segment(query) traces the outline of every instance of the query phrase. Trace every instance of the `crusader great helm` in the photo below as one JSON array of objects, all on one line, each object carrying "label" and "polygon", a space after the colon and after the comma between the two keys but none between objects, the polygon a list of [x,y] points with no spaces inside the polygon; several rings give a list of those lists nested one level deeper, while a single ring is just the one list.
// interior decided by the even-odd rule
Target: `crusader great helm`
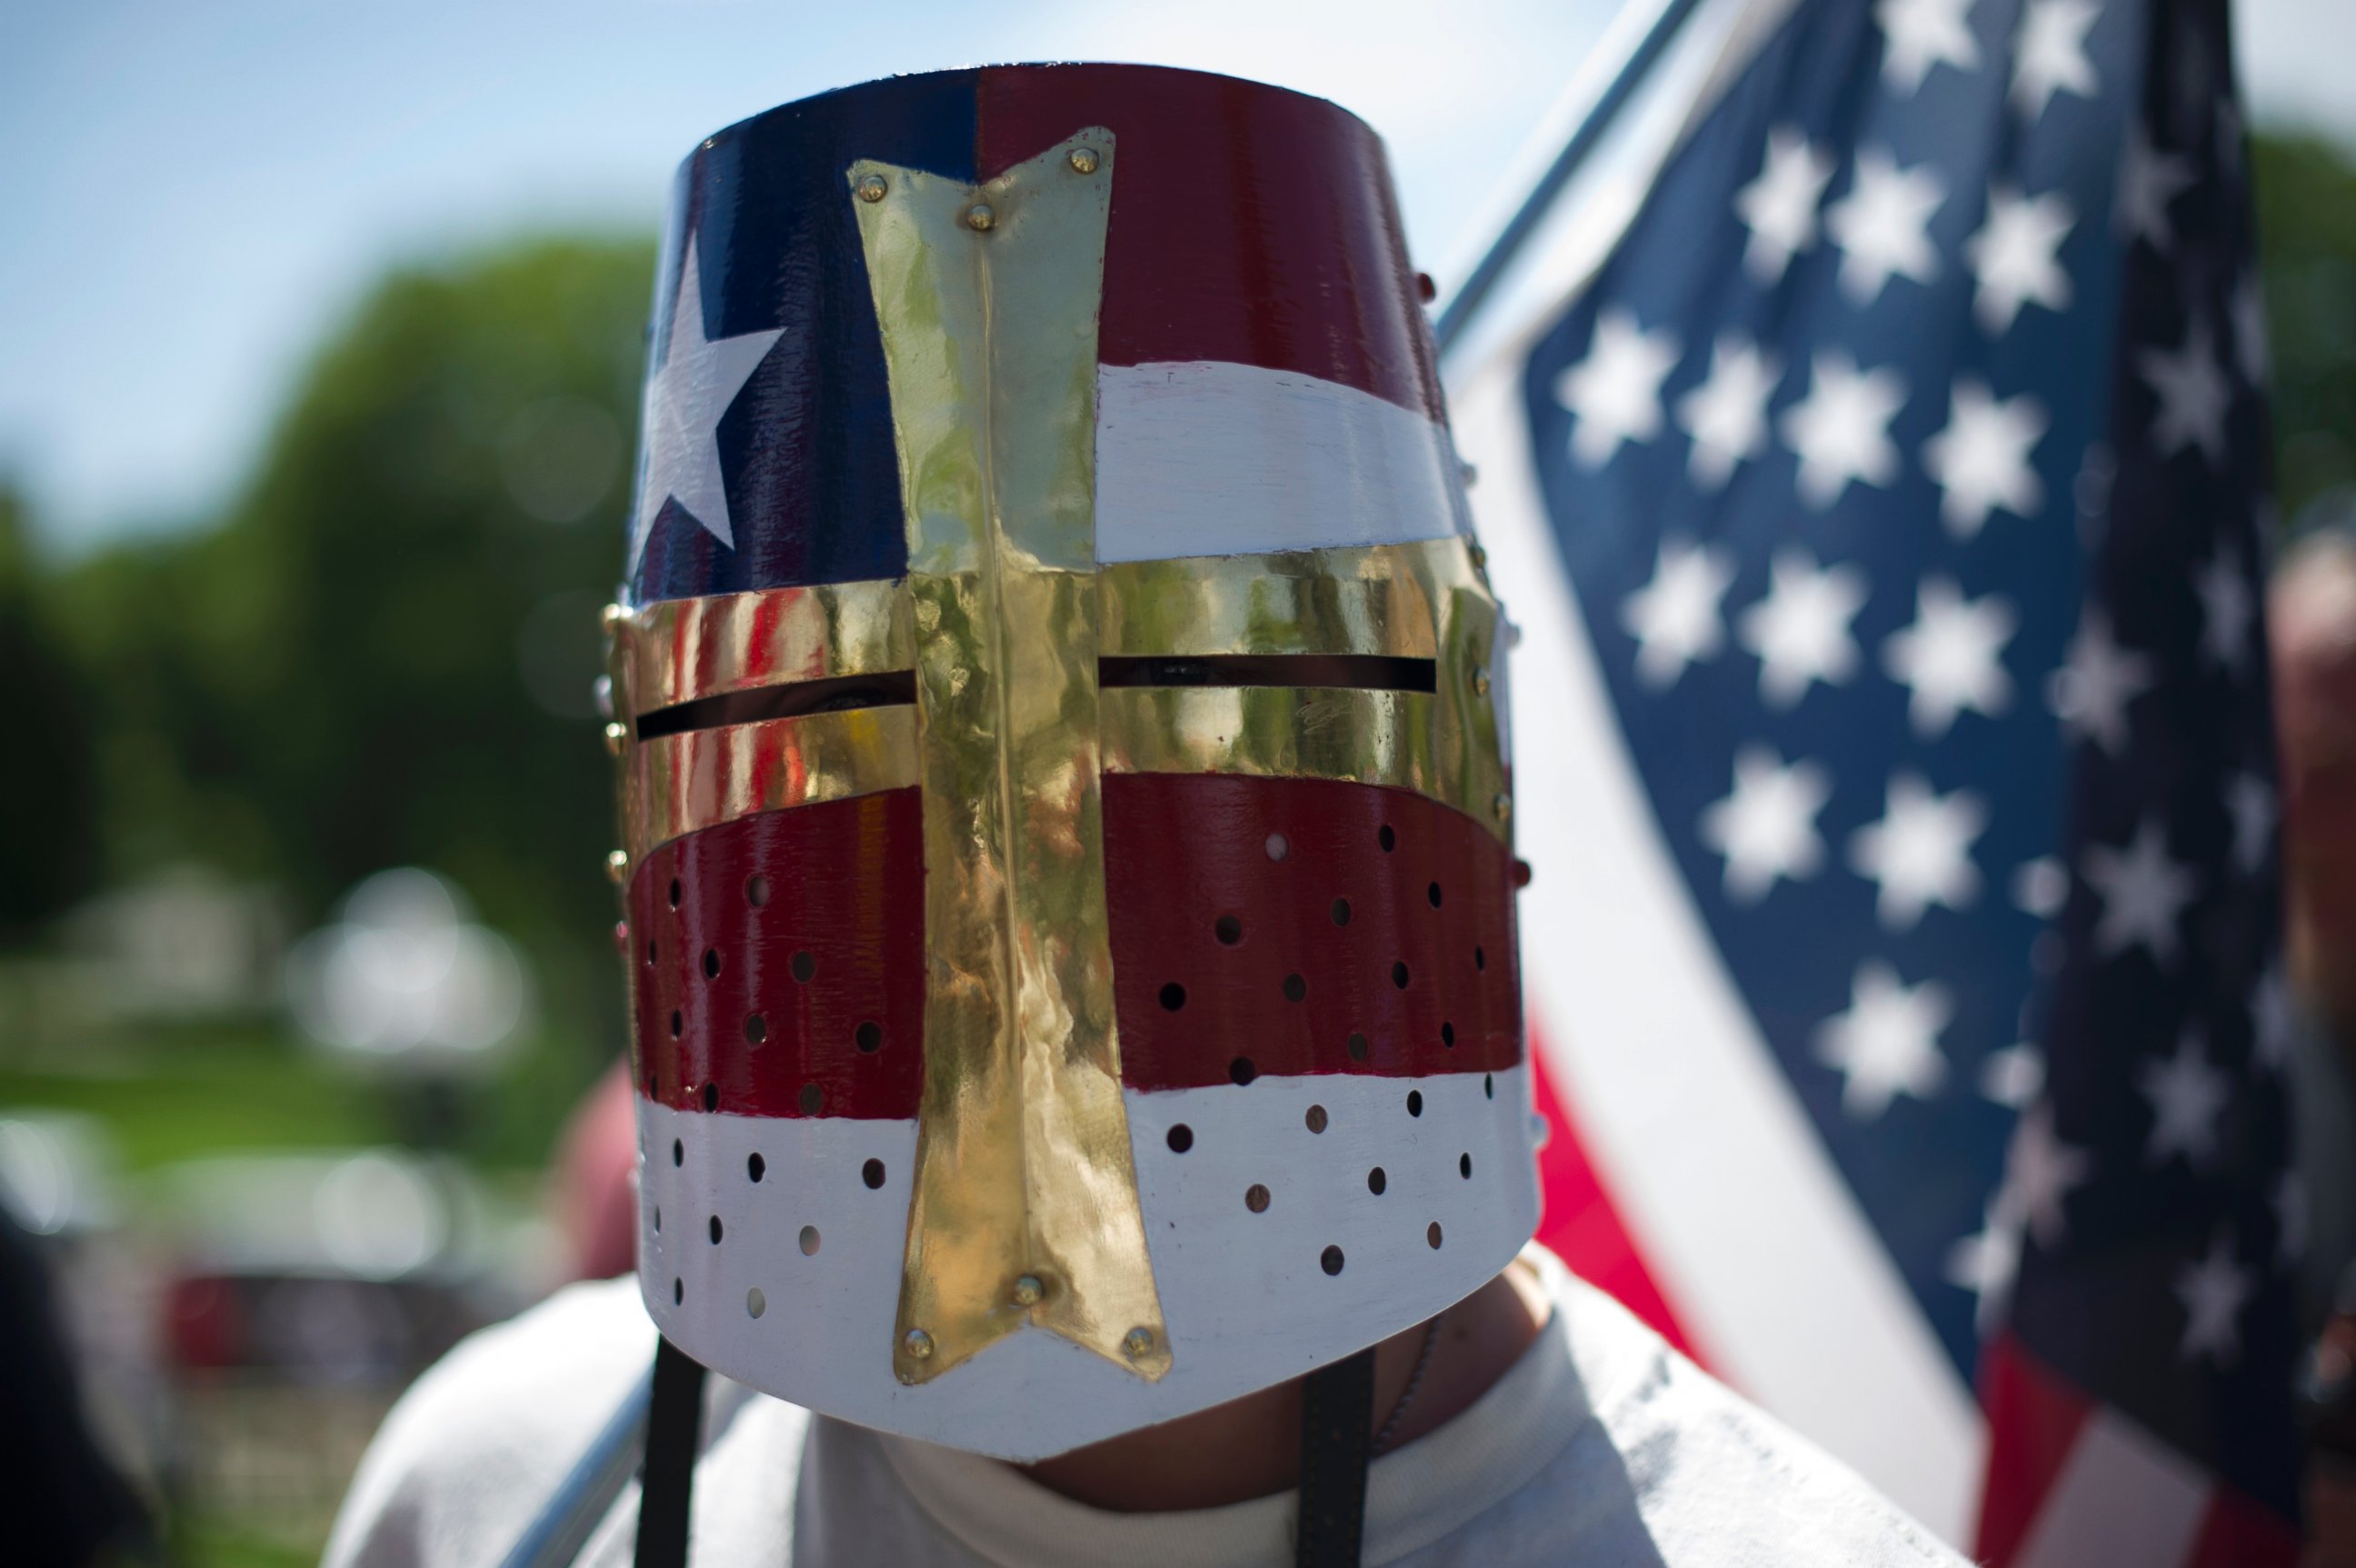
[{"label": "crusader great helm", "polygon": [[609,613],[641,1156],[639,1269],[645,1303],[668,1341],[730,1378],[851,1422],[1012,1459],[1044,1456],[1290,1380],[1413,1325],[1483,1284],[1533,1233],[1537,1202],[1518,995],[1500,617],[1470,524],[1379,141],[1333,104],[1232,79],[1141,67],[997,68],[888,80],[787,105],[706,140],[680,172],[654,310],[640,476],[624,603]]}]

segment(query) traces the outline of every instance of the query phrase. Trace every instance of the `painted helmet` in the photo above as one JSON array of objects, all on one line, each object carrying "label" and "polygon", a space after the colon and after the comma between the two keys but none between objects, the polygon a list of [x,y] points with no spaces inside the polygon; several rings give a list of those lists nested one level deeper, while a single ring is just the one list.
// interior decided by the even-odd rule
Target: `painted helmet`
[{"label": "painted helmet", "polygon": [[1500,616],[1469,519],[1379,140],[1332,103],[1241,81],[1172,70],[1066,64],[893,78],[783,106],[705,140],[680,168],[658,280],[626,589],[609,618],[624,848],[619,852],[641,1152],[639,1272],[647,1308],[673,1346],[734,1380],[851,1422],[1012,1459],[1040,1457],[1275,1385],[1409,1326],[1482,1285],[1533,1233],[1537,1201],[1517,976]]}]

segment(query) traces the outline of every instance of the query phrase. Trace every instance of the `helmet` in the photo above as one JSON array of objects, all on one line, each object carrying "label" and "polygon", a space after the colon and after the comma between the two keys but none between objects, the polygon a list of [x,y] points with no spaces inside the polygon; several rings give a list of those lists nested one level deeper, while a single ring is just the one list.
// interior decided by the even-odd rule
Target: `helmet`
[{"label": "helmet", "polygon": [[784,106],[707,139],[680,170],[654,307],[638,487],[622,602],[609,612],[637,1107],[642,1294],[664,1337],[693,1359],[769,1393],[852,1422],[1010,1459],[1041,1457],[1295,1378],[1417,1323],[1483,1284],[1533,1233],[1537,1199],[1518,994],[1500,617],[1471,527],[1379,142],[1330,102],[1212,74],[1075,64],[892,78]]}]

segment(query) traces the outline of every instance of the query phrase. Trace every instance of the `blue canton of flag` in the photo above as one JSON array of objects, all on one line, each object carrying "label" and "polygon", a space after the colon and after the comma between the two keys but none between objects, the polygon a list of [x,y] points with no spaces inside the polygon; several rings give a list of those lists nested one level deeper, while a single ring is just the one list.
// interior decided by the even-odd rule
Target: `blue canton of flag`
[{"label": "blue canton of flag", "polygon": [[[2272,751],[2257,599],[2265,473],[2263,343],[2222,5],[2036,0],[1802,0],[1689,134],[1589,287],[1529,347],[1520,382],[1543,505],[1631,759],[1707,934],[1827,1154],[1961,1377],[2000,1329],[2012,1369],[2105,1410],[2284,1520],[2295,1516],[2287,1398],[2293,1345],[2284,1266],[2298,1243],[2297,1199],[2285,1174]],[[2062,1526],[2035,1518],[2059,1471],[2013,1465],[1997,1409],[1992,1491],[1982,1546],[1999,1559],[2049,1555]],[[2187,1502],[2182,1541],[2224,1540],[2205,1493]]]}]

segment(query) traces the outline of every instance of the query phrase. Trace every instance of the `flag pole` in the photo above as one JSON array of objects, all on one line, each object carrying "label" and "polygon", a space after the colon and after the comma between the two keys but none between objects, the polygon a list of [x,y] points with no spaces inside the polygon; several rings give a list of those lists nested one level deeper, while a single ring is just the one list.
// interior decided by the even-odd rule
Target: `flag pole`
[{"label": "flag pole", "polygon": [[1434,331],[1443,358],[1550,209],[1556,198],[1601,142],[1606,132],[1697,6],[1700,0],[1653,0],[1658,8],[1648,27],[1519,207],[1438,315]]}]

